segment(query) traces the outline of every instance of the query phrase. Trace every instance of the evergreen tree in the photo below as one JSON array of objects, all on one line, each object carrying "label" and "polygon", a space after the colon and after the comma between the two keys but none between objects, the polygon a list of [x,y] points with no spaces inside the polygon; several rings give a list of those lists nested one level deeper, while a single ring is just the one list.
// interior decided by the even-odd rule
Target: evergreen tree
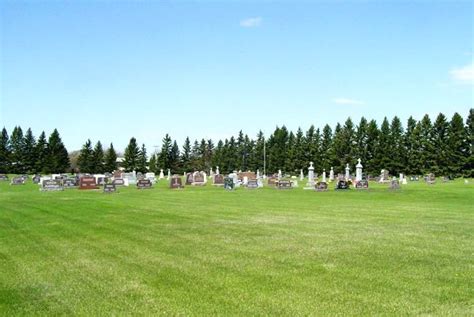
[{"label": "evergreen tree", "polygon": [[446,176],[448,172],[449,161],[448,144],[448,140],[449,124],[444,116],[441,112],[437,117],[433,125],[433,142],[435,157],[435,163],[434,170],[435,174],[440,175]]},{"label": "evergreen tree", "polygon": [[105,154],[104,161],[104,171],[107,172],[111,173],[116,170],[117,170],[117,155],[112,143],[111,143]]},{"label": "evergreen tree", "polygon": [[404,164],[405,160],[404,156],[406,153],[404,145],[403,128],[400,120],[396,115],[392,120],[390,128],[390,147],[389,156],[390,162],[388,167],[392,175],[397,175],[400,173],[406,173]]},{"label": "evergreen tree", "polygon": [[469,112],[468,118],[466,120],[466,128],[468,152],[466,156],[467,156],[467,163],[465,164],[464,171],[464,176],[467,177],[473,178],[474,176],[474,110],[472,107]]},{"label": "evergreen tree", "polygon": [[465,166],[468,160],[469,156],[469,145],[467,131],[464,126],[463,119],[458,113],[455,113],[452,118],[449,126],[448,139],[448,159],[447,174],[457,177],[461,176],[463,167]]},{"label": "evergreen tree", "polygon": [[267,158],[264,158],[265,138],[263,132],[260,130],[257,135],[257,138],[255,143],[254,152],[254,162],[255,170],[259,169],[263,174],[264,170],[264,160]]},{"label": "evergreen tree", "polygon": [[4,127],[0,136],[0,173],[9,173],[10,171],[10,156],[11,158],[10,140],[6,128]]},{"label": "evergreen tree", "polygon": [[421,125],[417,123],[417,121],[410,116],[407,123],[407,129],[404,137],[405,141],[405,149],[406,153],[404,157],[404,164],[406,173],[412,175],[418,175],[422,173],[422,167],[423,163],[420,149],[421,149],[420,135]]},{"label": "evergreen tree", "polygon": [[420,123],[420,138],[422,157],[423,166],[422,167],[422,171],[424,174],[433,172],[436,164],[435,157],[433,135],[433,129],[431,121],[428,115],[425,115],[422,119]]},{"label": "evergreen tree", "polygon": [[317,158],[318,146],[318,138],[316,134],[314,125],[311,125],[309,129],[307,130],[306,135],[304,139],[304,151],[306,155],[305,160],[306,166],[308,166],[309,162],[313,162],[316,166],[315,166],[315,170],[319,170],[319,167],[316,167],[319,163],[320,162],[316,162]]},{"label": "evergreen tree", "polygon": [[35,166],[36,160],[36,141],[33,135],[31,128],[29,128],[26,133],[24,139],[24,172],[28,173],[30,174],[35,172],[36,170]]},{"label": "evergreen tree", "polygon": [[93,173],[102,173],[104,170],[104,153],[102,145],[100,141],[98,141],[95,146],[92,155],[92,165]]},{"label": "evergreen tree", "polygon": [[137,166],[136,170],[137,172],[146,173],[147,171],[147,153],[146,149],[145,144],[142,144],[142,146],[138,153]]},{"label": "evergreen tree", "polygon": [[306,159],[305,147],[306,141],[305,137],[301,128],[299,127],[297,131],[295,136],[294,147],[294,169],[301,170],[299,169],[304,169],[306,173],[308,166],[309,168],[308,163]]},{"label": "evergreen tree", "polygon": [[389,122],[387,118],[385,117],[380,128],[380,131],[378,141],[376,157],[376,161],[380,169],[390,170],[391,164],[392,162],[390,157],[391,153],[391,131]]},{"label": "evergreen tree", "polygon": [[81,173],[94,173],[95,171],[94,160],[93,155],[94,157],[94,151],[93,151],[90,139],[88,139],[80,151],[79,156],[77,162],[77,164]]},{"label": "evergreen tree", "polygon": [[135,170],[136,171],[138,167],[139,153],[140,151],[136,142],[136,140],[133,136],[130,140],[128,145],[125,150],[124,155],[123,168],[124,168],[126,172],[131,172]]},{"label": "evergreen tree", "polygon": [[51,173],[63,173],[69,170],[70,166],[69,156],[67,151],[62,141],[58,131],[55,128],[50,136],[48,142],[48,148],[47,150],[48,154],[46,164],[46,172]]},{"label": "evergreen tree", "polygon": [[20,126],[16,126],[13,130],[10,140],[11,148],[11,172],[17,174],[24,173],[25,171],[24,167],[25,159],[25,148],[23,132]]},{"label": "evergreen tree", "polygon": [[367,173],[371,175],[379,175],[382,168],[377,160],[378,149],[379,141],[379,135],[380,133],[377,124],[375,120],[371,120],[367,126],[367,139],[366,143],[367,147],[366,152],[366,161],[363,162],[364,168]]},{"label": "evergreen tree", "polygon": [[345,153],[344,146],[344,139],[341,125],[338,122],[335,127],[334,132],[330,156],[332,160],[331,165],[334,169],[335,173],[343,173],[344,168],[343,165],[343,160],[340,158],[343,158]]},{"label": "evergreen tree", "polygon": [[214,154],[212,160],[212,164],[213,168],[217,167],[218,165],[221,169],[222,168],[223,150],[224,146],[224,142],[221,140],[219,140],[215,149]]},{"label": "evergreen tree", "polygon": [[43,130],[37,141],[35,151],[36,153],[35,170],[36,173],[42,173],[46,170],[45,169],[47,162],[46,163],[48,156],[48,145],[45,132]]},{"label": "evergreen tree", "polygon": [[159,169],[163,169],[166,170],[172,166],[170,166],[171,156],[172,140],[170,136],[166,134],[162,141],[162,145],[160,153],[158,157],[158,163]]},{"label": "evergreen tree", "polygon": [[288,141],[289,133],[285,126],[281,128],[277,127],[274,132],[270,137],[268,141],[268,172],[275,173],[279,170],[284,170],[285,166],[286,157]]},{"label": "evergreen tree", "polygon": [[323,129],[322,139],[321,146],[321,162],[320,167],[325,170],[329,172],[333,159],[331,156],[332,152],[332,131],[331,127],[327,124],[326,124]]},{"label": "evergreen tree", "polygon": [[170,168],[173,173],[181,173],[180,156],[179,146],[178,145],[176,141],[174,141],[172,147],[171,146],[170,159]]},{"label": "evergreen tree", "polygon": [[295,164],[296,151],[295,146],[296,139],[294,134],[292,132],[289,133],[287,148],[286,158],[284,170],[290,172],[291,174],[295,174],[297,170],[297,168]]},{"label": "evergreen tree", "polygon": [[200,145],[198,141],[196,140],[195,140],[192,147],[191,152],[191,163],[192,171],[197,171],[201,170],[201,160]]},{"label": "evergreen tree", "polygon": [[191,145],[189,137],[186,137],[183,147],[183,149],[181,157],[181,165],[184,173],[185,172],[190,172],[192,167],[191,166]]},{"label": "evergreen tree", "polygon": [[367,132],[368,124],[367,120],[363,117],[362,117],[356,130],[355,135],[355,142],[356,142],[354,150],[354,156],[357,160],[358,159],[360,158],[362,162],[367,163]]},{"label": "evergreen tree", "polygon": [[150,156],[149,162],[148,164],[149,168],[148,168],[150,172],[156,173],[160,172],[157,169],[157,156],[155,153]]}]

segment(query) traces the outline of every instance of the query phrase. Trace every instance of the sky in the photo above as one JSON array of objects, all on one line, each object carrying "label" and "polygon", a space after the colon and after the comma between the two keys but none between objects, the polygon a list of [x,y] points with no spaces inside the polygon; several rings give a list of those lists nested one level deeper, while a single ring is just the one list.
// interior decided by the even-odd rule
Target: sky
[{"label": "sky", "polygon": [[279,125],[294,131],[300,126],[305,132],[311,124],[321,128],[326,124],[343,123],[349,116],[356,124],[362,116],[380,122],[385,117],[399,116],[405,122],[410,115],[419,120],[427,112],[433,119],[440,111],[450,117],[457,111],[465,118],[473,103],[473,2],[467,1],[228,1],[0,1],[0,126],[5,126],[9,132],[18,124],[25,130],[30,126],[37,137],[42,130],[48,134],[57,127],[68,150],[78,150],[89,137],[94,143],[100,140],[105,146],[112,141],[117,150],[122,151],[132,136],[147,146],[149,153],[157,149],[166,133],[181,144],[186,135],[193,139],[211,138],[215,141],[237,135],[240,130],[252,137],[261,129],[267,136]]}]

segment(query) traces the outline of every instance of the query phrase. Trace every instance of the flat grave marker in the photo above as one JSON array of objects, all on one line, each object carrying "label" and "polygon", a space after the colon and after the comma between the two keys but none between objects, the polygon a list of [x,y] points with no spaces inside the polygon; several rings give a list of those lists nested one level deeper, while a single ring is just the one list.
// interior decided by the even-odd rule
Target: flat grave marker
[{"label": "flat grave marker", "polygon": [[322,182],[317,182],[315,185],[315,190],[319,192],[326,191],[328,190],[328,183],[326,182],[324,182],[320,181]]},{"label": "flat grave marker", "polygon": [[137,189],[151,189],[152,187],[152,182],[148,179],[141,179],[139,180],[138,180],[136,185],[137,187]]},{"label": "flat grave marker", "polygon": [[103,187],[103,192],[106,193],[113,193],[117,192],[117,188],[115,184],[104,184]]},{"label": "flat grave marker", "polygon": [[277,188],[280,189],[291,189],[293,188],[292,185],[291,181],[285,180],[280,180],[275,184],[277,184]]},{"label": "flat grave marker", "polygon": [[46,179],[48,180],[43,180],[41,186],[40,190],[43,191],[60,191],[64,190],[64,188],[61,180],[53,179]]},{"label": "flat grave marker", "polygon": [[80,178],[79,183],[79,189],[82,190],[98,189],[99,187],[97,186],[95,177],[91,176],[84,176]]},{"label": "flat grave marker", "polygon": [[357,182],[356,183],[355,188],[358,189],[367,189],[369,188],[369,184],[368,180],[364,179],[361,180]]},{"label": "flat grave marker", "polygon": [[336,190],[348,190],[350,189],[350,185],[348,181],[342,179],[338,180],[338,181],[336,185]]},{"label": "flat grave marker", "polygon": [[10,185],[24,185],[25,183],[25,179],[23,177],[19,176],[15,177],[13,177],[11,181]]}]

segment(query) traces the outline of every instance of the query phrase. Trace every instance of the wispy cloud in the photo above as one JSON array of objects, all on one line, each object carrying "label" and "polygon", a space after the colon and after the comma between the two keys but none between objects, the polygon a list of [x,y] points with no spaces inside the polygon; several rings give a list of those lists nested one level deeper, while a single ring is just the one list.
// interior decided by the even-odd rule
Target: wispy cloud
[{"label": "wispy cloud", "polygon": [[247,18],[240,21],[240,26],[242,27],[249,28],[256,27],[260,26],[262,22],[262,18],[260,17],[250,17],[252,18]]},{"label": "wispy cloud", "polygon": [[452,77],[456,82],[461,83],[473,84],[474,82],[474,63],[472,63],[460,68],[455,68],[450,71],[450,73]]},{"label": "wispy cloud", "polygon": [[361,105],[366,104],[362,101],[348,98],[335,98],[331,101],[334,103],[344,105]]}]

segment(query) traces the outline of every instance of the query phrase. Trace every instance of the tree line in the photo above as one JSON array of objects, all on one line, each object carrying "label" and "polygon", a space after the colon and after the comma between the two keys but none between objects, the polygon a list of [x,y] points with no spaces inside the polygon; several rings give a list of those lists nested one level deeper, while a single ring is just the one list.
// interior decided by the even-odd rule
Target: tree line
[{"label": "tree line", "polygon": [[[221,172],[226,173],[236,170],[264,171],[264,156],[266,173],[276,173],[279,169],[286,173],[298,174],[301,168],[306,172],[310,161],[314,162],[315,171],[320,174],[324,169],[329,170],[332,166],[336,172],[344,173],[345,164],[355,165],[359,157],[363,161],[365,174],[378,175],[382,169],[387,169],[393,175],[400,173],[412,175],[420,175],[432,172],[439,175],[474,177],[473,139],[474,135],[474,109],[470,109],[466,119],[456,112],[449,120],[442,112],[432,121],[428,115],[417,121],[411,116],[404,127],[400,119],[396,116],[390,120],[385,118],[379,126],[375,120],[368,120],[363,117],[356,126],[349,117],[343,124],[337,123],[333,130],[328,124],[321,129],[311,126],[305,132],[299,127],[295,133],[283,126],[277,128],[266,138],[261,130],[254,139],[240,131],[236,137],[220,140],[215,144],[212,139],[191,142],[190,137],[186,138],[182,147],[166,133],[160,150],[148,156],[145,144],[139,145],[133,136],[123,154],[123,161],[117,163],[117,154],[112,144],[105,150],[99,140],[93,147],[91,141],[87,140],[80,151],[77,160],[77,171],[88,173],[111,172],[117,168],[119,164],[127,171],[154,172],[170,169],[174,174],[197,170],[207,171],[218,166]],[[50,142],[56,148],[58,141],[64,149],[56,129],[51,136],[49,142],[45,142],[44,132],[36,142],[30,130],[22,137],[21,128],[17,127],[13,131],[10,140],[4,128],[0,142],[0,172],[62,172],[69,168],[69,161],[64,156],[65,150],[48,150]],[[63,156],[52,158],[60,152]],[[51,165],[61,161],[63,165]]]}]

